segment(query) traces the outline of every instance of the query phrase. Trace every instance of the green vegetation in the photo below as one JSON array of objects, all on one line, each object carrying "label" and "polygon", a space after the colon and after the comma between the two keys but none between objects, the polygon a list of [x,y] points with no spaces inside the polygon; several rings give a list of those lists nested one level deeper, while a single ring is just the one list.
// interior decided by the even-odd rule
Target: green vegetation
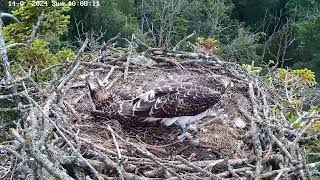
[{"label": "green vegetation", "polygon": [[[70,30],[68,36],[69,41],[73,42],[78,33],[75,22],[82,22],[81,28],[84,32],[97,31],[107,31],[104,35],[104,41],[115,36],[119,33],[124,37],[131,39],[132,32],[143,43],[152,47],[163,47],[172,48],[183,38],[196,31],[196,35],[189,40],[195,44],[197,37],[213,38],[219,41],[219,51],[221,56],[229,60],[249,64],[253,61],[257,64],[262,65],[272,59],[276,65],[282,68],[288,66],[296,69],[307,68],[315,72],[318,80],[320,76],[319,38],[319,15],[320,2],[315,0],[242,0],[238,1],[232,0],[209,1],[203,0],[181,0],[177,1],[173,0],[156,1],[150,0],[123,0],[119,1],[111,0],[107,0],[102,2],[100,7],[80,8],[74,8],[70,11],[71,19]],[[188,50],[188,47],[184,45],[182,49]]]},{"label": "green vegetation", "polygon": [[[59,38],[68,31],[68,28],[70,16],[66,15],[66,12],[70,11],[71,8],[67,6],[61,7],[48,7],[39,8],[31,5],[31,1],[26,1],[25,5],[12,11],[12,14],[21,21],[18,23],[13,23],[8,25],[3,28],[3,33],[7,44],[20,43],[24,43],[25,45],[21,47],[9,50],[9,55],[13,60],[12,67],[15,72],[19,71],[18,65],[29,68],[32,67],[45,68],[51,65],[57,64],[67,57],[71,58],[74,57],[74,53],[70,50],[60,46]],[[39,22],[39,26],[35,35],[32,31],[34,26],[36,26]]]},{"label": "green vegetation", "polygon": [[[195,31],[196,35],[189,40],[195,44],[197,37],[212,38],[219,41],[219,54],[227,60],[250,64],[254,60],[256,65],[261,65],[272,59],[276,65],[282,68],[288,66],[295,69],[308,68],[316,73],[316,79],[320,78],[320,58],[319,51],[320,37],[319,33],[320,28],[319,1],[313,0],[244,0],[237,1],[233,0],[208,1],[204,0],[166,0],[162,1],[144,0],[103,0],[98,7],[75,7],[51,8],[30,7],[30,3],[20,8],[8,7],[8,3],[1,3],[1,10],[7,12],[11,9],[21,22],[16,24],[7,24],[4,29],[7,43],[26,41],[30,35],[32,27],[36,22],[42,11],[46,16],[41,24],[38,38],[49,42],[48,47],[51,53],[55,53],[68,43],[72,45],[80,38],[84,38],[86,32],[104,33],[101,40],[106,41],[118,34],[130,40],[132,33],[142,43],[151,47],[163,47],[172,48],[182,39]],[[44,41],[40,46],[38,40],[37,48],[45,48]],[[188,46],[182,45],[182,49],[188,50]],[[39,60],[41,64],[47,64]]]}]

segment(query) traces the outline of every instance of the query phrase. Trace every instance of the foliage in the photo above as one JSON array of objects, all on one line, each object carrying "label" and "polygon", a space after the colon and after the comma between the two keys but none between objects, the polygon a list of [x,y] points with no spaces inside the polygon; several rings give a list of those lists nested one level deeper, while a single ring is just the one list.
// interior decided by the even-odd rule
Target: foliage
[{"label": "foliage", "polygon": [[[311,100],[314,95],[310,90],[315,88],[315,86],[317,83],[315,77],[315,73],[307,68],[294,70],[290,69],[277,68],[275,72],[268,78],[270,84],[277,88],[277,91],[289,102],[288,106],[292,106],[300,110],[307,108],[313,103]],[[289,111],[287,115],[289,116],[288,119],[295,119],[295,112]]]},{"label": "foliage", "polygon": [[40,68],[44,68],[48,65],[48,61],[53,58],[51,57],[53,56],[51,52],[49,51],[48,46],[49,43],[47,41],[39,39],[37,39],[33,41],[30,48],[26,47],[27,48],[21,48],[17,49],[16,53],[16,57],[17,61],[16,62],[22,63],[26,62],[27,63],[32,67],[37,66]]},{"label": "foliage", "polygon": [[319,49],[319,31],[320,1],[316,0],[286,0],[282,1],[276,0],[233,0],[235,7],[232,16],[242,22],[252,30],[252,32],[261,32],[265,35],[262,39],[257,38],[257,41],[263,44],[257,53],[264,62],[266,62],[271,58],[275,59],[277,65],[282,68],[288,66],[294,68],[292,69],[308,68],[315,72],[318,80],[320,76]]},{"label": "foliage", "polygon": [[[210,37],[214,40],[219,41],[219,47],[212,47],[212,53],[222,55],[226,59],[245,63],[246,62],[256,61],[258,58],[256,50],[258,46],[257,42],[257,38],[255,34],[250,32],[235,19],[231,19],[232,12],[234,5],[230,0],[210,1],[203,0],[199,1],[192,0],[188,2],[184,0],[177,1],[169,0],[159,1],[146,0],[142,1],[139,1],[139,20],[141,18],[143,30],[148,32],[151,37],[155,40],[156,44],[150,46],[162,46],[169,47],[177,43],[182,39],[193,32],[196,31],[199,37]],[[209,46],[205,49],[211,49]],[[196,40],[195,40],[198,44],[200,43]]]},{"label": "foliage", "polygon": [[220,53],[220,49],[219,46],[220,42],[217,40],[213,38],[208,38],[206,39],[202,37],[198,37],[196,40],[196,44],[203,49],[207,50],[208,51],[213,54],[218,54]]},{"label": "foliage", "polygon": [[106,41],[111,38],[119,34],[123,37],[129,39],[133,33],[143,41],[149,41],[139,27],[138,19],[135,15],[136,10],[134,6],[135,4],[133,0],[106,0],[104,1],[100,1],[100,6],[96,7],[81,7],[73,8],[70,12],[71,18],[72,18],[71,22],[73,22],[70,27],[70,31],[67,39],[70,41],[74,41],[76,36],[78,38],[84,36],[88,32],[95,32],[97,33],[104,32],[103,38],[102,40]]},{"label": "foliage", "polygon": [[[264,57],[264,61],[272,57],[276,59],[276,61],[282,61],[281,66],[282,67],[288,66],[294,69],[309,68],[317,74],[317,78],[319,81],[320,73],[320,57],[319,53],[320,47],[319,34],[320,28],[319,24],[320,20],[320,1],[314,0],[286,0],[275,9],[282,7],[277,13],[273,13],[271,20],[265,22],[263,26],[272,27],[265,31],[267,35],[265,39],[271,39],[267,43],[267,49],[268,55]],[[290,42],[292,39],[292,42],[286,44],[285,41]],[[270,3],[272,0],[268,0]]]},{"label": "foliage", "polygon": [[56,53],[54,59],[55,57],[54,61],[56,62],[60,62],[66,59],[66,58],[73,59],[74,59],[76,55],[75,54],[74,52],[69,49],[65,48],[61,50]]},{"label": "foliage", "polygon": [[[131,35],[134,34],[139,41],[149,46],[164,47],[171,48],[182,39],[196,30],[197,36],[206,37],[211,37],[219,41],[219,54],[228,60],[236,61],[242,63],[250,63],[252,60],[259,64],[272,58],[276,61],[282,56],[284,63],[279,65],[281,67],[289,66],[298,69],[306,67],[316,72],[318,79],[320,74],[319,53],[319,13],[320,1],[314,0],[286,0],[282,1],[276,0],[215,0],[211,1],[203,0],[163,0],[159,1],[147,0],[104,0],[99,7],[77,7],[70,10],[71,20],[69,35],[64,38],[70,42],[74,42],[76,37],[84,37],[85,32],[105,32],[104,36],[102,40],[105,41],[115,36],[119,33],[124,37],[131,41]],[[289,28],[294,41],[288,47],[284,48],[282,43]],[[268,44],[263,53],[264,42]],[[195,37],[191,41],[195,42]],[[120,46],[125,43],[119,43]]]},{"label": "foliage", "polygon": [[320,14],[318,17],[314,17],[305,21],[295,23],[293,26],[295,28],[295,32],[297,36],[296,39],[297,39],[296,48],[300,55],[301,56],[297,57],[302,59],[294,59],[293,67],[308,67],[315,71],[319,73],[320,71],[320,34],[319,35],[320,27]]},{"label": "foliage", "polygon": [[[319,152],[320,150],[320,138],[316,138],[318,139],[309,142],[308,145],[308,151],[312,153],[313,152]],[[318,120],[316,120],[314,124],[313,123],[311,131],[318,133],[320,132],[320,119]],[[319,160],[319,157],[318,158]]]},{"label": "foliage", "polygon": [[[296,128],[305,127],[306,125],[304,121],[302,121],[301,116],[303,114],[307,115],[316,114],[320,115],[320,109],[316,106],[312,106],[313,102],[310,101],[311,97],[317,96],[319,101],[319,90],[315,89],[316,82],[315,73],[309,69],[306,68],[293,70],[288,68],[286,69],[281,68],[277,68],[275,72],[271,74],[269,74],[269,78],[266,79],[271,80],[271,84],[280,94],[285,99],[289,102],[288,106],[283,109],[285,117],[290,123],[292,127]],[[307,151],[311,152],[320,152],[320,137],[308,143]],[[316,133],[320,133],[320,120],[316,120],[312,125],[311,129],[308,130],[307,134],[311,136],[312,134]],[[280,117],[280,109],[275,105],[272,111],[276,117]],[[310,93],[311,88],[316,90],[314,92]]]},{"label": "foliage", "polygon": [[297,82],[310,86],[317,84],[316,80],[315,79],[315,73],[307,68],[294,70],[288,69],[279,68],[276,70],[277,74],[276,74],[278,78],[284,81],[287,81],[293,84],[295,84],[294,80],[295,81],[299,81]]},{"label": "foliage", "polygon": [[151,0],[142,0],[138,2],[139,19],[143,22],[141,22],[142,30],[148,32],[150,37],[152,37],[155,43],[151,46],[166,47],[170,47],[174,41],[178,41],[177,39],[173,39],[175,35],[175,37],[182,38],[181,34],[186,35],[186,19],[182,15],[184,10],[187,6],[187,0],[178,0],[180,1],[172,0],[155,1]]},{"label": "foliage", "polygon": [[[314,140],[309,142],[308,145],[308,149],[309,153],[317,152],[317,154],[320,150],[320,137],[319,137]],[[309,135],[317,133],[320,133],[320,119],[317,119],[313,124],[310,131],[308,133]],[[316,113],[320,115],[320,107],[318,106],[312,106],[309,111],[310,112]],[[319,155],[318,157],[310,157],[310,160],[313,161],[319,161],[320,159]]]},{"label": "foliage", "polygon": [[[240,20],[241,22],[245,22],[248,25],[255,30],[259,29],[265,23],[275,18],[275,15],[279,14],[279,10],[283,9],[284,4],[281,3],[285,1],[281,1],[277,0],[233,0],[234,5],[235,3],[235,8],[233,12],[233,16]],[[273,24],[270,26],[274,26]],[[272,29],[275,27],[271,27]]]},{"label": "foliage", "polygon": [[252,73],[257,74],[259,74],[262,70],[262,68],[258,66],[254,66],[254,64],[250,65],[251,64],[242,64],[241,67]]},{"label": "foliage", "polygon": [[109,30],[108,31],[108,37],[110,38],[116,35],[120,32],[121,33],[127,33],[122,30],[125,30],[129,28],[124,28],[122,27],[134,24],[137,25],[137,23],[134,17],[131,17],[131,15],[127,15],[122,11],[120,10],[118,2],[115,0],[106,0],[108,1],[103,1],[101,2],[101,6],[95,10],[95,14],[97,21],[101,22],[102,27],[92,26],[97,28],[95,29],[100,29],[100,28]]},{"label": "foliage", "polygon": [[[258,76],[268,71],[267,75],[261,77],[273,88],[276,89],[283,98],[289,102],[287,107],[283,110],[285,118],[295,127],[304,126],[300,121],[298,112],[320,113],[319,106],[319,88],[317,82],[320,78],[320,0],[179,0],[102,0],[100,7],[79,7],[71,8],[67,6],[59,7],[39,7],[31,6],[31,0],[26,0],[26,5],[16,8],[8,6],[8,1],[0,0],[0,12],[8,12],[13,9],[12,14],[18,18],[21,22],[10,24],[4,18],[3,34],[7,45],[14,43],[25,43],[26,46],[8,50],[12,68],[14,73],[19,74],[22,67],[25,70],[31,67],[36,67],[37,80],[46,80],[50,78],[48,73],[39,74],[40,70],[61,63],[65,58],[74,59],[76,54],[66,44],[73,46],[75,41],[82,38],[89,32],[104,33],[101,40],[105,41],[119,34],[121,41],[118,46],[123,46],[128,41],[122,41],[122,37],[144,47],[139,46],[138,51],[144,50],[147,46],[171,48],[195,30],[197,38],[191,38],[190,41],[195,43],[201,48],[212,54],[221,56],[226,60],[238,62],[242,67]],[[320,138],[309,144],[308,151],[320,151]],[[33,29],[42,13],[44,15],[35,37],[29,42]],[[2,113],[0,119],[10,120],[20,118],[16,113]],[[12,99],[1,102],[1,107],[8,107],[20,100]],[[314,131],[320,133],[320,121],[316,120],[308,134]],[[282,109],[275,105],[272,110],[275,116],[280,118]],[[262,61],[267,62],[268,70],[261,67]],[[292,37],[292,42],[288,43],[288,48],[283,42]],[[8,135],[4,131],[0,136],[0,141]],[[123,57],[124,51],[118,50],[117,54]],[[283,64],[278,64],[279,59],[283,60]],[[7,125],[7,122],[0,122],[2,128],[2,123]],[[316,97],[318,101],[312,101]]]},{"label": "foliage", "polygon": [[259,62],[257,61],[260,58],[257,54],[258,43],[257,42],[258,39],[256,35],[250,32],[243,28],[240,28],[236,37],[229,43],[223,46],[222,47],[222,53],[226,58],[227,59],[241,63],[249,63],[253,61]]},{"label": "foliage", "polygon": [[[42,70],[51,66],[52,65],[60,63],[63,59],[68,58],[72,59],[76,56],[73,51],[65,47],[55,46],[57,44],[62,44],[60,41],[61,36],[68,31],[69,21],[69,16],[65,14],[71,9],[67,6],[59,7],[40,7],[32,6],[30,1],[25,1],[25,6],[18,7],[13,9],[12,14],[19,19],[19,23],[7,24],[6,23],[2,31],[7,46],[16,43],[24,44],[13,49],[9,48],[8,53],[11,63],[11,67],[15,76],[24,75],[26,74],[22,74],[32,67],[32,73],[36,81],[48,80],[51,76],[48,72],[41,73]],[[15,125],[14,120],[21,118],[19,113],[15,112],[5,112],[0,113],[1,125],[0,141],[8,138],[7,131],[4,131]],[[2,99],[0,103],[1,108],[11,108],[11,107],[21,103],[26,104],[22,98],[13,96],[14,98]],[[0,93],[5,94],[7,93],[5,89],[1,89]]]},{"label": "foliage", "polygon": [[195,30],[202,36],[206,36],[213,37],[220,40],[221,42],[226,43],[230,41],[237,34],[233,33],[236,32],[239,24],[237,20],[231,18],[232,11],[234,6],[230,0],[210,1],[202,0],[199,1],[193,0],[189,2],[190,5],[186,7],[185,11],[183,13],[183,17],[187,20],[188,24],[188,32]]},{"label": "foliage", "polygon": [[[70,50],[66,49],[61,50],[52,48],[52,42],[58,41],[61,36],[68,31],[69,20],[69,16],[64,14],[70,10],[69,6],[55,7],[40,7],[32,6],[31,1],[26,1],[25,5],[13,10],[13,14],[21,21],[19,23],[15,23],[4,27],[3,31],[7,44],[18,43],[25,43],[26,46],[19,48],[8,50],[10,57],[15,60],[12,66],[15,72],[19,71],[18,65],[20,65],[24,68],[34,67],[45,68],[51,65],[59,63],[64,58],[70,58],[74,57],[74,53]],[[43,18],[39,25],[38,30],[35,35],[35,37],[31,37],[33,26],[34,28],[42,15]],[[29,39],[34,38],[36,39]]]},{"label": "foliage", "polygon": [[22,6],[13,11],[13,15],[17,17],[21,21],[18,23],[14,23],[9,25],[4,28],[4,34],[8,43],[26,42],[30,36],[32,29],[32,27],[36,24],[41,13],[45,14],[43,20],[41,23],[39,28],[38,35],[42,39],[49,41],[53,39],[58,38],[66,32],[67,32],[69,23],[69,15],[63,15],[71,9],[67,6],[59,7],[40,7],[32,6],[32,1],[26,1],[24,6]]},{"label": "foliage", "polygon": [[40,39],[36,39],[32,42],[31,47],[28,47],[20,48],[15,51],[16,55],[16,62],[20,64],[24,67],[37,67],[41,69],[48,67],[50,65],[58,64],[63,60],[66,58],[70,58],[71,59],[75,58],[75,53],[68,49],[63,49],[54,54],[54,53],[50,51],[49,47],[49,43],[47,41]]},{"label": "foliage", "polygon": [[289,15],[294,17],[295,18],[300,21],[302,20],[306,20],[311,18],[319,16],[319,12],[320,2],[317,0],[288,0],[288,2],[286,5],[286,7],[288,10]]}]

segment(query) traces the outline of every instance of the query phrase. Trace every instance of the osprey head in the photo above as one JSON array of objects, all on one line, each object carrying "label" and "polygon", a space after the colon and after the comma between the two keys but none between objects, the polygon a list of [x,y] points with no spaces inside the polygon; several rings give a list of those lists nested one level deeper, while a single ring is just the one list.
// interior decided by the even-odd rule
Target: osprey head
[{"label": "osprey head", "polygon": [[109,93],[107,91],[99,82],[97,78],[88,78],[86,81],[86,83],[89,89],[91,98],[96,107],[96,109],[100,109],[101,107],[101,105],[106,105],[109,103],[110,97]]}]

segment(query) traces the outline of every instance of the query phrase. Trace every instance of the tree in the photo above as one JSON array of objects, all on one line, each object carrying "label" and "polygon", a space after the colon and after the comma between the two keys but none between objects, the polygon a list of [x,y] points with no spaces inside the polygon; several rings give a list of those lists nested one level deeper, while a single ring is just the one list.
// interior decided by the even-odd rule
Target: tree
[{"label": "tree", "polygon": [[220,40],[220,41],[225,43],[230,42],[230,40],[237,36],[237,30],[239,27],[239,22],[235,19],[231,18],[232,11],[234,6],[232,2],[228,0],[210,1],[203,0],[199,1],[191,1],[189,6],[185,9],[184,13],[184,17],[188,23],[189,31],[191,32],[195,29],[201,36],[209,36]]},{"label": "tree", "polygon": [[182,30],[183,22],[182,15],[182,11],[186,6],[186,0],[177,0],[179,1],[171,0],[163,0],[159,1],[147,0],[141,0],[138,4],[139,17],[141,25],[142,30],[148,32],[148,35],[151,36],[154,41],[153,46],[164,47],[169,47],[172,45],[174,33],[178,33]]},{"label": "tree", "polygon": [[13,20],[14,21],[18,22],[18,21],[13,15],[6,13],[0,12],[0,55],[3,67],[3,71],[6,76],[7,79],[11,80],[12,76],[11,75],[10,64],[8,60],[7,51],[7,49],[2,32],[3,24],[3,18],[9,18]]},{"label": "tree", "polygon": [[70,41],[73,41],[80,36],[82,36],[87,32],[103,33],[102,40],[106,41],[115,36],[119,34],[123,37],[128,38],[134,33],[143,36],[143,34],[139,27],[138,21],[135,15],[135,5],[133,0],[106,0],[104,1],[100,1],[100,6],[96,7],[79,7],[73,8],[70,12],[71,18],[71,22],[69,34],[67,39]]},{"label": "tree", "polygon": [[17,66],[20,65],[25,68],[36,67],[41,68],[45,68],[53,64],[59,63],[62,59],[61,54],[68,56],[73,56],[70,50],[62,49],[59,39],[62,35],[68,31],[69,20],[69,16],[64,14],[70,10],[69,6],[57,7],[33,7],[31,1],[26,1],[24,6],[22,6],[14,10],[13,13],[20,21],[19,23],[11,24],[4,27],[3,31],[6,42],[10,47],[16,49],[9,49],[9,55],[13,60],[13,68],[15,72],[19,71]]},{"label": "tree", "polygon": [[320,75],[320,21],[320,2],[315,0],[303,0],[299,1],[295,0],[290,0],[287,5],[287,9],[289,14],[289,17],[295,20],[291,24],[296,41],[293,45],[289,50],[288,54],[288,58],[292,59],[286,64],[296,68],[308,67],[317,73],[317,78],[319,81]]},{"label": "tree", "polygon": [[320,71],[320,33],[319,35],[320,29],[320,14],[319,16],[310,18],[310,19],[300,22],[294,23],[293,26],[295,30],[297,41],[295,45],[296,51],[298,52],[298,56],[294,57],[291,58],[293,58],[291,63],[294,68],[308,67],[312,69],[314,71],[318,73],[318,77],[319,79]]}]

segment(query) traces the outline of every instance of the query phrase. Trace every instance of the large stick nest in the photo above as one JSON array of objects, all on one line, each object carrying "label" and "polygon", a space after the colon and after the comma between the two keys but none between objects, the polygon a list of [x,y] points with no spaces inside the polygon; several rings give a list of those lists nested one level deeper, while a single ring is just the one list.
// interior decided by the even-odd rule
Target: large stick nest
[{"label": "large stick nest", "polygon": [[[270,89],[255,76],[245,71],[236,64],[223,61],[216,56],[203,54],[173,51],[167,51],[160,49],[150,49],[138,55],[133,53],[129,50],[109,47],[101,51],[99,57],[93,54],[86,58],[81,58],[82,48],[74,62],[66,61],[63,65],[64,76],[59,80],[53,81],[44,85],[38,85],[28,76],[23,79],[25,90],[18,94],[30,102],[30,106],[23,110],[22,117],[15,129],[9,129],[15,139],[0,146],[1,153],[9,159],[1,164],[5,177],[12,177],[16,179],[49,179],[53,177],[60,179],[150,179],[255,179],[300,179],[311,177],[313,168],[319,163],[307,164],[303,144],[306,139],[305,134],[306,129],[290,129],[283,113],[276,117],[272,111],[273,106],[283,107],[284,102],[279,99],[279,95]],[[90,98],[88,89],[86,85],[86,78],[93,73],[111,93],[127,92],[132,96],[152,87],[152,83],[165,76],[177,77],[187,75],[193,75],[205,77],[210,74],[223,77],[233,84],[217,105],[213,107],[214,116],[206,118],[191,125],[190,130],[198,141],[178,141],[176,138],[179,133],[177,126],[166,127],[156,122],[152,123],[129,121],[120,121],[102,118],[93,118],[90,113],[94,107]],[[316,117],[310,117],[306,122],[311,122]]]}]

